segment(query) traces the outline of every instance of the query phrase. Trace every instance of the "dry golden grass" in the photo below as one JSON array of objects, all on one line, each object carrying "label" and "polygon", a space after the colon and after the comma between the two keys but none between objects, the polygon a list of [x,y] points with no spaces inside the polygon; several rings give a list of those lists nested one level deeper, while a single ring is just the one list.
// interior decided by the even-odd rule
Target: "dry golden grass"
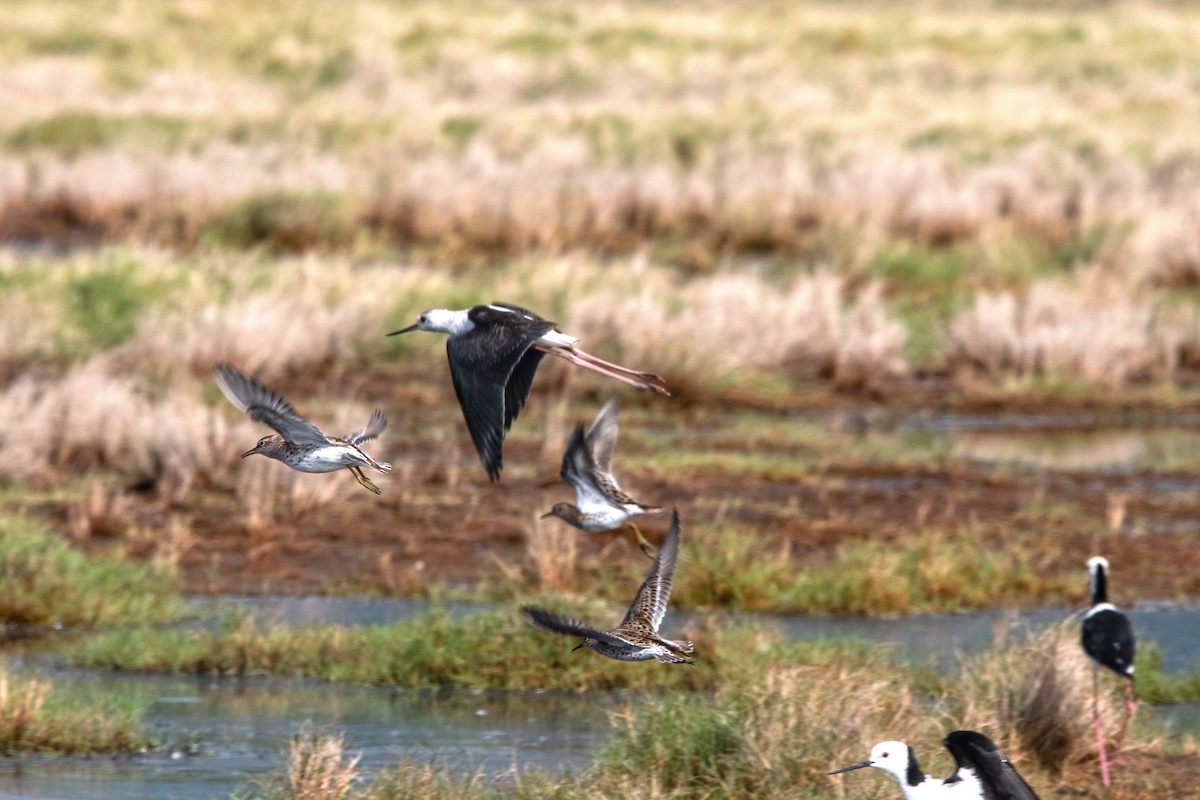
[{"label": "dry golden grass", "polygon": [[638,282],[631,298],[627,290],[607,288],[584,298],[573,307],[572,324],[589,342],[601,341],[605,352],[616,352],[623,363],[650,365],[671,377],[701,382],[724,379],[747,367],[783,368],[795,377],[830,378],[836,385],[858,387],[906,374],[907,366],[902,355],[905,329],[886,315],[876,286],[859,293],[851,305],[841,279],[827,272],[798,278],[783,291],[752,275],[734,274],[696,280],[680,287],[649,278]]},{"label": "dry golden grass", "polygon": [[477,251],[633,251],[656,239],[671,242],[681,263],[706,266],[737,252],[798,254],[839,271],[858,269],[871,248],[894,238],[934,246],[1016,239],[1058,253],[1102,241],[1104,267],[1161,286],[1195,285],[1200,278],[1195,184],[1200,96],[1184,77],[1200,68],[1200,13],[1188,3],[1124,1],[1096,6],[926,2],[902,9],[872,0],[823,6],[651,6],[619,2],[583,13],[563,0],[528,5],[361,1],[333,16],[311,1],[261,3],[251,10],[230,0],[162,4],[135,12],[116,1],[89,5],[23,0],[0,21],[0,93],[8,100],[0,132],[0,230],[17,237],[87,235],[174,243],[258,241],[277,248],[359,248],[364,236],[424,245],[445,261]]},{"label": "dry golden grass", "polygon": [[287,761],[286,796],[295,800],[339,800],[347,796],[358,775],[357,764],[360,756],[347,757],[345,753],[344,736],[325,735],[306,730],[292,738]]},{"label": "dry golden grass", "polygon": [[1180,327],[1182,320],[1170,311],[1156,312],[1151,294],[1125,282],[1094,276],[1072,285],[1046,280],[1035,282],[1022,298],[1011,292],[979,295],[972,307],[960,313],[951,323],[951,333],[956,349],[950,361],[988,373],[1075,379],[1116,387],[1173,374],[1200,335],[1200,329]]}]

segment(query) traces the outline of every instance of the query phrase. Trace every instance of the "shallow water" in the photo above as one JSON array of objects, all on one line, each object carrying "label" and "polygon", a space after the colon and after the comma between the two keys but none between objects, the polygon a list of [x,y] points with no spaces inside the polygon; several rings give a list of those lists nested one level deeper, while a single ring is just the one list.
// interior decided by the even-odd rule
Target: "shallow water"
[{"label": "shallow water", "polygon": [[144,756],[79,758],[28,757],[0,760],[0,797],[144,800],[222,798],[254,781],[280,774],[290,738],[307,727],[317,731],[344,734],[347,753],[360,756],[360,768],[367,776],[406,757],[417,763],[434,763],[467,773],[482,770],[491,776],[530,766],[557,773],[587,769],[608,734],[607,710],[620,708],[626,702],[621,695],[584,695],[565,693],[492,693],[409,691],[276,679],[208,680],[173,677],[73,672],[54,676],[101,690],[133,692],[149,705],[145,720],[149,735],[166,746]]}]

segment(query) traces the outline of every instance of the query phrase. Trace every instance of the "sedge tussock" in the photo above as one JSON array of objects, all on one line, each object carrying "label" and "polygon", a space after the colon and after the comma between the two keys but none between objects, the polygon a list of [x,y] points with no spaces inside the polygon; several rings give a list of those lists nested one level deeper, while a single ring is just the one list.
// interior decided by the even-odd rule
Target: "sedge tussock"
[{"label": "sedge tussock", "polygon": [[958,366],[975,368],[987,374],[1013,374],[1023,377],[1077,378],[1114,387],[1163,375],[1177,362],[1157,324],[1153,303],[1121,282],[1093,280],[1079,286],[1068,286],[1056,281],[1043,280],[1034,283],[1024,298],[1012,293],[980,293],[972,307],[960,313],[951,321],[951,334],[957,351],[950,359]]},{"label": "sedge tussock", "polygon": [[340,800],[345,797],[358,777],[357,764],[361,756],[348,757],[345,752],[344,735],[323,735],[306,729],[292,739],[288,753],[286,795],[291,800]]},{"label": "sedge tussock", "polygon": [[862,292],[847,310],[843,279],[827,272],[797,279],[789,289],[780,292],[753,276],[723,275],[685,285],[674,297],[647,289],[630,300],[604,289],[578,303],[571,321],[586,337],[610,344],[627,363],[655,363],[669,372],[691,377],[729,374],[742,367],[783,367],[800,376],[832,378],[835,383],[848,386],[901,376],[908,370],[902,355],[904,327],[886,316],[877,286]]}]

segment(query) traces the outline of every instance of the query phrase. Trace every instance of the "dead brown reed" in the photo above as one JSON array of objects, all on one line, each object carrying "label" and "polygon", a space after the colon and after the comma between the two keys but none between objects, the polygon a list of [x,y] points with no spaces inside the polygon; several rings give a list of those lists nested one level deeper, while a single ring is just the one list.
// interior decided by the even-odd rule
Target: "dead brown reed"
[{"label": "dead brown reed", "polygon": [[950,325],[956,352],[950,358],[955,365],[977,369],[990,374],[1013,374],[1018,376],[1079,379],[1117,387],[1167,374],[1179,364],[1173,346],[1181,334],[1162,324],[1150,299],[1127,283],[1100,278],[1071,286],[1049,281],[1037,281],[1023,298],[1012,292],[979,295],[971,308],[959,314]]},{"label": "dead brown reed", "polygon": [[579,568],[578,537],[582,534],[564,523],[554,519],[542,520],[539,512],[534,514],[526,528],[526,554],[532,570],[535,587],[540,591],[574,594],[580,583],[578,572]]},{"label": "dead brown reed", "polygon": [[610,289],[599,291],[575,305],[571,325],[590,341],[600,341],[627,363],[652,363],[672,377],[716,381],[746,367],[784,367],[798,377],[825,377],[840,386],[853,387],[901,376],[908,370],[902,355],[905,328],[887,317],[877,286],[869,288],[850,302],[841,279],[827,272],[797,279],[790,288],[780,291],[752,275],[721,275],[672,289],[648,280],[641,283],[640,292],[630,298]]},{"label": "dead brown reed", "polygon": [[[1023,644],[996,648],[966,662],[962,671],[971,676],[972,691],[959,697],[962,708],[955,724],[987,733],[1017,762],[1029,761],[1055,774],[1095,758],[1095,743],[1091,725],[1093,669],[1078,641],[1078,629],[1064,624],[1029,637]],[[1119,722],[1120,707],[1108,690],[1100,695],[1100,711],[1104,726],[1113,734]],[[1000,630],[997,635],[1002,639],[1011,632]]]},{"label": "dead brown reed", "polygon": [[358,775],[357,764],[361,756],[347,757],[345,753],[344,735],[324,735],[306,728],[292,738],[287,759],[287,797],[291,800],[339,800],[347,796]]}]

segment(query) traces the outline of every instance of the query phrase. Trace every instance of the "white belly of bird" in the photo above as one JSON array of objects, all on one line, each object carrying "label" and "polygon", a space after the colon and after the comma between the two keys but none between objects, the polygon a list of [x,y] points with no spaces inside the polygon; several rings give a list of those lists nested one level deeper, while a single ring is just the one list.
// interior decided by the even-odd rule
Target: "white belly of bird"
[{"label": "white belly of bird", "polygon": [[630,506],[618,507],[596,503],[580,507],[580,512],[584,515],[582,520],[584,529],[588,532],[595,532],[608,531],[621,526],[638,512],[628,510]]},{"label": "white belly of bird", "polygon": [[301,462],[291,464],[296,470],[313,473],[320,473],[333,472],[348,466],[367,466],[368,462],[358,453],[350,447],[331,445],[317,448],[306,454]]}]

